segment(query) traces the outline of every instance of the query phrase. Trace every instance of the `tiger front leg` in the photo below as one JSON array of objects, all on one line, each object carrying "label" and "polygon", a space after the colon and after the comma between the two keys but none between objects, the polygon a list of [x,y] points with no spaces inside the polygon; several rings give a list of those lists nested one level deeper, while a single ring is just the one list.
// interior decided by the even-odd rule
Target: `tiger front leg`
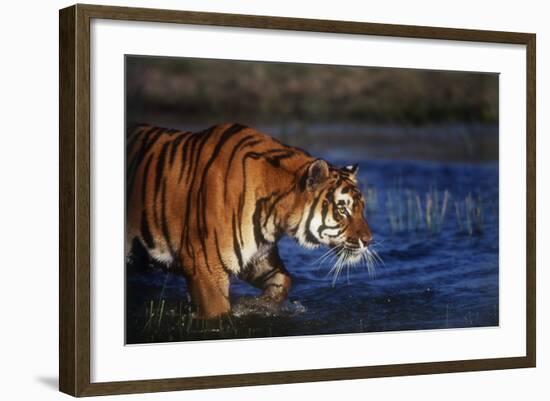
[{"label": "tiger front leg", "polygon": [[241,278],[256,287],[262,290],[261,299],[270,302],[281,303],[287,298],[291,285],[291,278],[282,261],[279,255],[276,247],[272,247],[266,254],[255,260],[253,265],[245,272],[241,274]]},{"label": "tiger front leg", "polygon": [[197,310],[198,317],[202,319],[210,319],[220,317],[230,313],[229,288],[230,284],[229,277],[226,272],[222,271],[203,269],[197,268],[195,274],[187,277],[188,284],[192,302]]}]

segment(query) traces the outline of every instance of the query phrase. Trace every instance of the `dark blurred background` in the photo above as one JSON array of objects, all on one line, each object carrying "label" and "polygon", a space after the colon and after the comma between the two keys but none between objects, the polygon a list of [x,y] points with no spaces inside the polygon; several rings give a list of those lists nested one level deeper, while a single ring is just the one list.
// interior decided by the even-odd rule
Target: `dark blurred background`
[{"label": "dark blurred background", "polygon": [[144,122],[188,130],[200,130],[221,122],[239,122],[262,130],[286,143],[322,153],[336,143],[340,148],[361,152],[363,157],[447,160],[462,161],[489,161],[498,159],[498,74],[324,65],[181,58],[126,56],[127,120],[128,124]]}]

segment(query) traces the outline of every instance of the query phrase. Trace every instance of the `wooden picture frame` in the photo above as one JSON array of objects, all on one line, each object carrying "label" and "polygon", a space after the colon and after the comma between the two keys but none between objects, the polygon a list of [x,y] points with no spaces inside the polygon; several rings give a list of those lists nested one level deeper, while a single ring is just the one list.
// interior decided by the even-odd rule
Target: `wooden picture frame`
[{"label": "wooden picture frame", "polygon": [[[535,268],[535,67],[535,34],[381,24],[244,15],[86,5],[79,4],[60,10],[59,22],[60,32],[60,121],[60,266],[59,387],[62,392],[75,396],[85,396],[257,385],[351,379],[534,367],[536,359]],[[527,201],[526,318],[526,356],[389,365],[226,375],[92,383],[90,379],[90,294],[90,49],[90,20],[101,19],[173,23],[216,26],[350,34],[515,44],[526,46],[527,104],[526,132],[527,150]]]}]

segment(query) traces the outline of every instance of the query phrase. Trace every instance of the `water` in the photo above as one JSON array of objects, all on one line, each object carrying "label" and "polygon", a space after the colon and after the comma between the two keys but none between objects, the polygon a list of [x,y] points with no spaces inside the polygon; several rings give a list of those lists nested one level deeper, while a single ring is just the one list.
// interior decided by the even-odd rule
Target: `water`
[{"label": "water", "polygon": [[[233,316],[207,325],[192,318],[184,279],[153,266],[144,271],[132,266],[128,267],[127,294],[127,343],[135,343],[230,338],[304,335],[495,326],[499,324],[498,233],[498,163],[466,164],[419,161],[402,161],[364,160],[359,162],[359,178],[365,194],[370,189],[370,206],[367,217],[377,244],[376,248],[384,263],[376,268],[375,275],[370,275],[365,267],[360,266],[342,273],[334,284],[327,274],[331,266],[330,261],[320,265],[315,262],[327,249],[307,250],[285,237],[279,244],[280,254],[294,280],[288,300],[279,311],[261,304],[253,299],[259,291],[236,279],[232,280],[231,293]],[[441,218],[445,190],[448,194],[444,220],[430,228],[426,226],[426,196],[432,196],[432,210],[437,209],[433,217]],[[348,152],[321,155],[339,166],[359,159]],[[415,201],[417,193],[423,214],[419,217]],[[390,216],[397,216],[398,224],[391,222]],[[468,201],[472,212],[466,217]],[[457,220],[457,203],[461,216]],[[400,206],[396,199],[402,199]]]}]

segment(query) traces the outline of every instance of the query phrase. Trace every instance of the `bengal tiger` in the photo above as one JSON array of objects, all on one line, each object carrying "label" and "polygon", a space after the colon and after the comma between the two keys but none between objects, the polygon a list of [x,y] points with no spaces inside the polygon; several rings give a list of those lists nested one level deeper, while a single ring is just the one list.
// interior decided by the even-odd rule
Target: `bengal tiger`
[{"label": "bengal tiger", "polygon": [[127,137],[126,217],[127,221],[126,255],[130,255],[132,242],[137,238],[151,257],[184,274],[191,299],[199,317],[208,319],[231,313],[229,294],[230,276],[235,275],[263,291],[261,298],[278,304],[286,299],[291,285],[291,278],[278,252],[277,241],[286,234],[308,249],[326,245],[337,252],[340,265],[355,263],[365,257],[373,237],[364,215],[365,202],[357,184],[357,165],[338,168],[321,159],[310,156],[306,151],[286,145],[267,135],[241,124],[221,124],[199,132],[186,132],[143,124],[130,131]]}]

